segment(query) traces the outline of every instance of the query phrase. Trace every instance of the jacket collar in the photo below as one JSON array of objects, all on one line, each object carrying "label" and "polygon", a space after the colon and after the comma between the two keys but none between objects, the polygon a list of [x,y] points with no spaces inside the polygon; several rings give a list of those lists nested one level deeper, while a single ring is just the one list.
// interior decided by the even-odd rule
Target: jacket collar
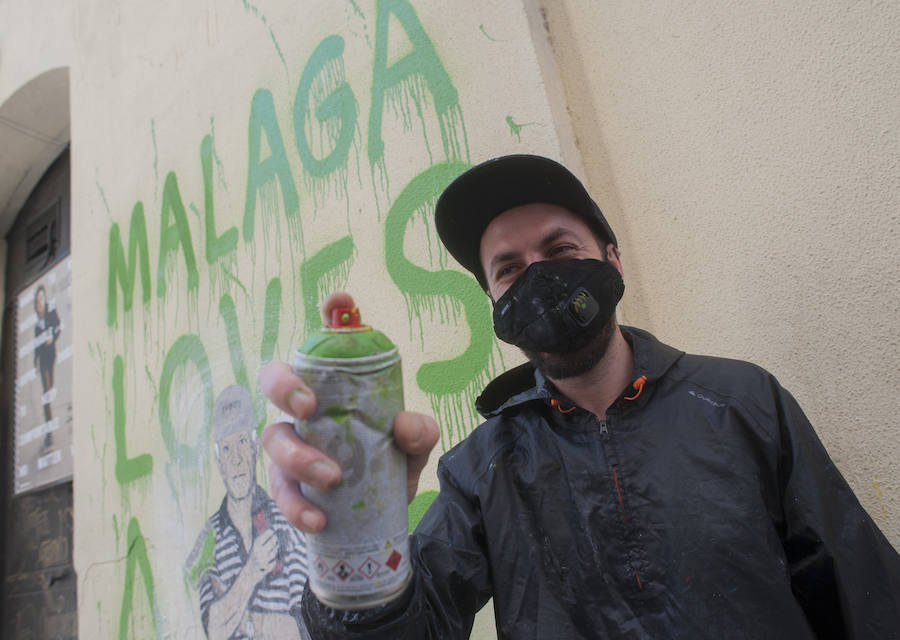
[{"label": "jacket collar", "polygon": [[[496,415],[508,408],[537,400],[547,400],[559,395],[549,381],[529,363],[524,363],[500,375],[490,382],[476,401],[476,408],[483,417],[488,418]],[[622,333],[631,346],[634,354],[634,379],[645,377],[645,384],[653,384],[663,376],[666,372],[684,353],[659,341],[647,331],[627,326],[620,326]]]}]

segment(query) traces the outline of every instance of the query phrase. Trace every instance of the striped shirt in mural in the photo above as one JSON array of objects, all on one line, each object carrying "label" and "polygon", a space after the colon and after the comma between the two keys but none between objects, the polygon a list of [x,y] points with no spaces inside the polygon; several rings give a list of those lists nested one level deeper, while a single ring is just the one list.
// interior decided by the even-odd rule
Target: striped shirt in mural
[{"label": "striped shirt in mural", "polygon": [[[305,629],[301,615],[301,601],[307,574],[305,543],[302,533],[289,524],[263,489],[256,486],[251,511],[253,523],[252,532],[253,539],[268,529],[274,530],[279,545],[278,560],[274,569],[257,584],[247,607],[247,612],[288,614],[294,617],[305,638]],[[226,496],[217,512],[210,517],[204,532],[197,544],[197,549],[203,549],[197,562],[200,566],[195,575],[195,584],[199,590],[202,621],[206,631],[209,627],[209,606],[228,592],[248,560],[248,552],[228,513]],[[243,624],[231,636],[232,640],[242,640],[250,637]]]}]

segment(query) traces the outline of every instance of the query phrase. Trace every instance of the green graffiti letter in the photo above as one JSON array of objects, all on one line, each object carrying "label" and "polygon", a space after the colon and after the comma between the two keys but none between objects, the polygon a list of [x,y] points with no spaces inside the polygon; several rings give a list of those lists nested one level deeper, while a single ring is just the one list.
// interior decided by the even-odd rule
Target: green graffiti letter
[{"label": "green graffiti letter", "polygon": [[[262,89],[256,92],[252,101],[249,123],[248,160],[248,173],[243,224],[244,239],[248,242],[253,239],[257,194],[259,189],[277,177],[280,184],[285,216],[294,217],[299,211],[299,199],[293,180],[287,158],[281,133],[276,117],[273,99],[270,91]],[[261,135],[264,130],[270,153],[269,157],[264,160],[259,159],[261,148]]]},{"label": "green graffiti letter", "polygon": [[[354,252],[354,244],[351,236],[346,236],[325,247],[303,263],[300,271],[304,304],[305,322],[305,334],[315,330],[320,324],[319,300],[320,294],[327,293],[321,289],[332,289],[336,282],[327,280],[326,275],[336,270],[347,271]],[[325,287],[321,286],[324,279]]]},{"label": "green graffiti letter", "polygon": [[[442,64],[432,43],[408,0],[378,0],[377,6],[374,63],[368,134],[368,157],[373,164],[382,158],[384,149],[382,134],[382,123],[385,95],[391,89],[401,84],[407,78],[419,73],[423,76],[433,97],[436,111],[441,118],[447,117],[450,109],[458,104],[458,93]],[[395,16],[403,28],[412,46],[412,51],[389,67],[387,65],[389,35],[388,30],[390,14]]]},{"label": "green graffiti letter", "polygon": [[153,457],[149,454],[144,454],[128,459],[127,452],[125,426],[124,368],[124,363],[121,356],[115,355],[113,366],[114,434],[116,456],[115,471],[116,479],[120,485],[125,485],[152,472],[153,464]]},{"label": "green graffiti letter", "polygon": [[215,225],[213,191],[213,140],[211,135],[206,135],[201,142],[201,161],[203,177],[204,192],[205,229],[206,235],[205,251],[207,263],[211,265],[218,259],[234,250],[237,244],[238,232],[235,227],[228,228],[220,237],[216,235]]},{"label": "green graffiti letter", "polygon": [[260,353],[261,357],[260,362],[264,364],[270,362],[273,358],[280,325],[280,311],[282,295],[282,286],[279,278],[273,278],[267,286],[266,292],[262,341]]},{"label": "green graffiti letter", "polygon": [[109,235],[109,268],[107,314],[107,326],[113,326],[116,322],[117,290],[116,283],[117,279],[122,288],[123,298],[123,313],[128,311],[132,308],[135,277],[138,266],[140,270],[143,303],[148,304],[151,294],[148,242],[143,204],[139,200],[133,207],[130,223],[127,260],[122,242],[118,222],[112,225]]},{"label": "green graffiti letter", "polygon": [[[324,177],[340,166],[346,163],[356,127],[357,113],[356,101],[350,86],[343,78],[343,65],[341,59],[344,49],[344,41],[340,36],[332,35],[323,40],[310,57],[302,75],[294,101],[293,117],[296,142],[299,155],[304,167],[309,174],[316,177]],[[326,76],[334,82],[336,73],[340,73],[340,77],[336,79],[338,83],[325,99],[316,107],[315,116],[320,123],[324,123],[333,118],[339,118],[340,126],[334,144],[334,149],[323,159],[315,158],[309,144],[306,132],[306,123],[309,116],[309,100],[314,80],[323,70],[327,71]]]},{"label": "green graffiti letter", "polygon": [[[187,285],[189,290],[197,289],[199,278],[188,220],[175,173],[170,171],[165,179],[160,224],[160,251],[158,267],[158,277],[157,294],[159,298],[164,297],[166,292],[165,269],[168,254],[181,248],[183,254],[188,276]],[[174,221],[170,224],[169,219],[170,213]]]},{"label": "green graffiti letter", "polygon": [[418,208],[428,207],[429,211],[435,194],[441,192],[453,179],[468,167],[467,163],[447,162],[433,166],[415,177],[401,193],[389,211],[385,222],[386,264],[389,275],[400,290],[410,296],[447,296],[458,299],[462,304],[470,333],[470,343],[463,353],[451,360],[423,364],[417,372],[417,383],[424,392],[439,395],[459,393],[488,368],[492,342],[492,328],[490,310],[487,298],[474,279],[455,271],[430,271],[412,264],[403,254],[403,243],[407,225]]},{"label": "green graffiti letter", "polygon": [[[194,457],[203,453],[210,440],[210,435],[212,424],[212,413],[214,401],[212,376],[208,357],[200,338],[193,334],[186,334],[179,337],[167,353],[160,378],[159,419],[163,441],[170,456],[177,463],[199,462]],[[200,377],[202,388],[194,390],[195,396],[204,393],[201,406],[204,410],[203,426],[199,430],[197,445],[194,450],[179,442],[174,431],[170,407],[173,382],[178,369],[189,362],[194,364]]]},{"label": "green graffiti letter", "polygon": [[150,563],[148,557],[146,543],[136,518],[132,517],[129,523],[127,531],[127,560],[122,605],[120,614],[118,639],[122,640],[145,635],[136,629],[128,629],[132,611],[134,592],[135,570],[139,566],[142,575],[144,588],[148,599],[148,603],[153,613],[153,621],[157,637],[162,635],[161,622],[158,618],[154,581]]}]

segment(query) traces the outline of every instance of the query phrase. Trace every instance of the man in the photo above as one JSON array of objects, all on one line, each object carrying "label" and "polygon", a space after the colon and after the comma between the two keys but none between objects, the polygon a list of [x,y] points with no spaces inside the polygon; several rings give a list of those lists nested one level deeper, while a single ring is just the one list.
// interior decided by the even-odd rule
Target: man
[{"label": "man", "polygon": [[305,546],[300,533],[285,520],[274,503],[256,483],[257,440],[251,396],[244,386],[232,385],[223,390],[216,399],[213,417],[216,460],[227,492],[218,511],[210,517],[187,563],[187,568],[200,594],[201,617],[208,639],[268,639],[307,638],[300,611],[301,599],[306,580]]},{"label": "man", "polygon": [[[377,611],[332,611],[310,596],[303,605],[313,638],[466,638],[476,611],[493,597],[499,638],[900,638],[900,558],[855,499],[793,398],[771,375],[750,363],[689,355],[662,344],[643,330],[617,326],[614,310],[624,288],[616,237],[579,180],[557,162],[534,156],[508,156],[480,164],[457,178],[440,197],[435,212],[438,233],[451,254],[476,277],[493,302],[496,335],[520,347],[530,361],[491,381],[476,403],[486,422],[442,458],[438,470],[442,490],[412,538],[415,579],[405,594]],[[311,477],[309,461],[322,470],[327,466],[315,451],[299,450],[284,426],[271,425],[263,440],[276,465],[269,469],[276,498],[297,511],[298,522],[319,526],[323,521],[297,494],[294,479]],[[268,395],[278,405],[304,415],[314,403],[282,367],[272,366],[260,374]],[[394,424],[398,443],[420,459],[429,421],[403,416]]]}]

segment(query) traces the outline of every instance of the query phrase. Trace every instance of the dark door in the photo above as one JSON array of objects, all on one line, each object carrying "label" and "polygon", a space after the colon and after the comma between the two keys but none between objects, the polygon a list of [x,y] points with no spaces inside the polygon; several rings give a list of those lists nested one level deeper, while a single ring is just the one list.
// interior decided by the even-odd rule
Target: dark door
[{"label": "dark door", "polygon": [[[7,235],[6,283],[0,368],[0,398],[3,424],[0,430],[0,446],[3,452],[3,483],[0,510],[4,517],[0,538],[0,565],[3,569],[2,597],[0,604],[3,639],[77,638],[76,579],[72,560],[73,506],[72,482],[70,478],[47,484],[36,483],[33,488],[14,493],[16,486],[15,394],[17,379],[17,315],[22,316],[21,294],[47,274],[69,254],[70,204],[70,164],[68,148],[50,167],[30,195]],[[50,415],[46,380],[41,379],[44,388],[36,393],[45,407],[38,406],[36,421],[47,423],[40,411]],[[72,423],[70,411],[56,413],[54,427]],[[53,434],[46,429],[38,445],[46,438],[50,449]],[[43,368],[36,353],[34,370]],[[40,342],[37,331],[31,346]],[[32,388],[38,383],[31,379]]]}]

